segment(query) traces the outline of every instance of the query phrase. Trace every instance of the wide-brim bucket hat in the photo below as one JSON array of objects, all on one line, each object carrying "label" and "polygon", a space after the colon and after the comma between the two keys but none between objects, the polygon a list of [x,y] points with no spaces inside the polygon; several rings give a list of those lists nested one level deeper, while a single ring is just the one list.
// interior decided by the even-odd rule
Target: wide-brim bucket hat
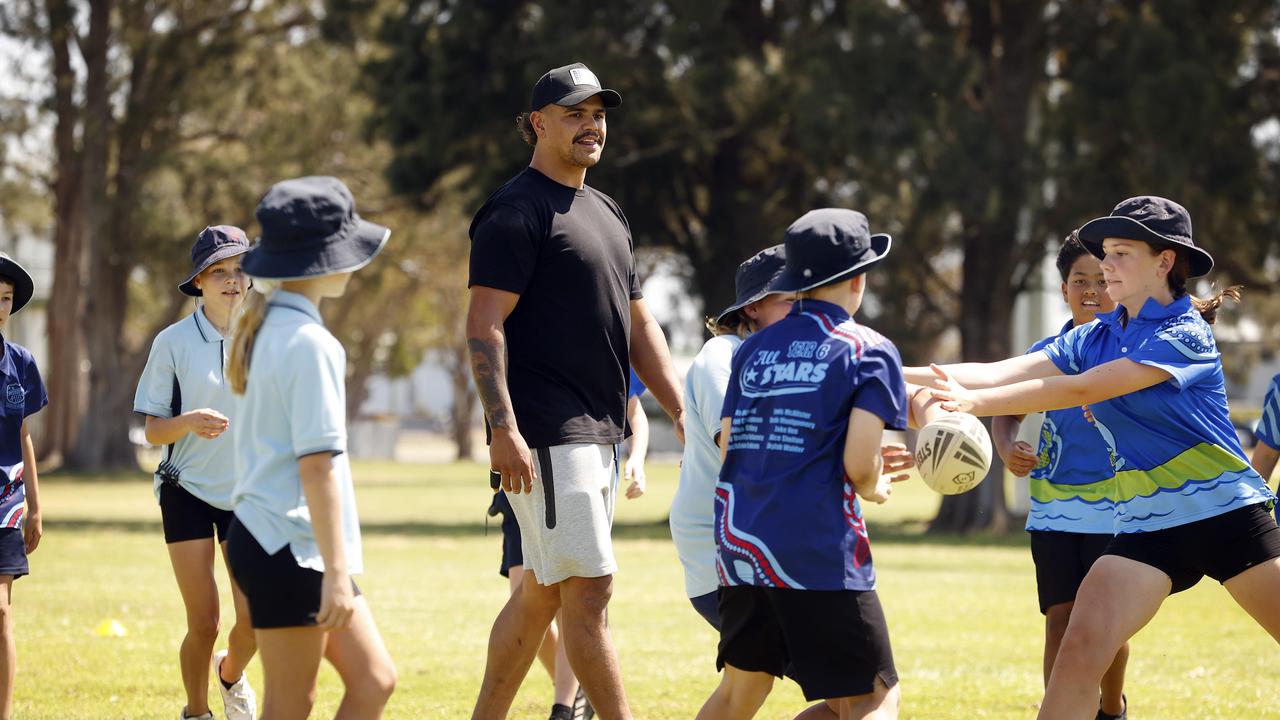
[{"label": "wide-brim bucket hat", "polygon": [[1189,278],[1205,276],[1213,269],[1214,261],[1208,252],[1194,244],[1191,219],[1187,209],[1173,201],[1159,196],[1137,196],[1118,203],[1109,216],[1093,219],[1078,230],[1079,241],[1098,259],[1104,258],[1103,241],[1107,238],[1121,238],[1146,242],[1159,248],[1182,248],[1188,251],[1190,266]]},{"label": "wide-brim bucket hat", "polygon": [[771,294],[782,293],[770,287],[785,266],[785,245],[778,244],[757,253],[740,264],[735,273],[735,302],[718,314],[715,320],[717,325],[724,325],[732,322],[730,316],[747,306]]},{"label": "wide-brim bucket hat", "polygon": [[14,284],[14,295],[10,313],[11,315],[16,313],[24,307],[32,298],[34,291],[34,285],[31,275],[20,264],[5,253],[0,252],[0,275],[9,278]]},{"label": "wide-brim bucket hat", "polygon": [[889,253],[893,239],[887,234],[871,234],[866,216],[861,212],[839,208],[823,208],[808,212],[792,223],[785,233],[786,266],[770,289],[775,292],[803,292],[837,281],[852,278],[869,270]]},{"label": "wide-brim bucket hat", "polygon": [[250,242],[242,229],[229,225],[207,226],[197,237],[191,251],[192,271],[178,287],[182,293],[199,298],[204,292],[193,283],[196,277],[211,266],[226,259],[247,253],[251,248]]},{"label": "wide-brim bucket hat", "polygon": [[357,270],[368,264],[381,250],[390,236],[390,229],[362,219],[355,211],[355,202],[347,186],[338,178],[327,176],[309,176],[282,181],[273,186],[259,203],[255,214],[263,231],[257,243],[244,257],[241,269],[251,277],[279,280],[300,279]]}]

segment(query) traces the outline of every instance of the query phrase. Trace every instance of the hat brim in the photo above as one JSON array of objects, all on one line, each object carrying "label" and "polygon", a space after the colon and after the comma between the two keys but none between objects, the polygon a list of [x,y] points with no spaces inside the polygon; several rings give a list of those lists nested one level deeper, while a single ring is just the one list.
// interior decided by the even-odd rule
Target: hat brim
[{"label": "hat brim", "polygon": [[1124,216],[1107,216],[1092,220],[1079,229],[1077,233],[1081,243],[1091,254],[1100,259],[1104,259],[1103,241],[1107,238],[1121,238],[1141,241],[1164,248],[1184,249],[1190,252],[1190,278],[1197,278],[1206,275],[1212,270],[1214,263],[1212,256],[1203,249],[1157,233],[1138,221]]},{"label": "hat brim", "polygon": [[773,294],[783,294],[787,291],[773,289],[772,287],[766,287],[745,301],[732,305],[721,312],[715,319],[715,324],[720,325],[724,325],[727,318],[732,314],[740,310]]},{"label": "hat brim", "polygon": [[892,237],[887,234],[875,234],[869,239],[874,256],[864,259],[851,266],[840,270],[831,275],[816,281],[811,278],[803,277],[801,273],[790,267],[785,268],[769,289],[770,292],[804,292],[840,280],[850,279],[869,270],[889,253],[892,243]]},{"label": "hat brim", "polygon": [[241,267],[247,276],[275,280],[295,280],[359,270],[371,262],[382,249],[391,235],[388,228],[357,218],[353,230],[342,236],[333,236],[312,247],[280,249],[264,245],[261,241],[247,253]]},{"label": "hat brim", "polygon": [[202,297],[203,291],[194,285],[194,279],[211,266],[226,259],[247,253],[251,248],[246,245],[241,246],[233,245],[228,245],[214,252],[179,285],[178,289],[186,295],[194,297]]},{"label": "hat brim", "polygon": [[622,98],[619,93],[611,89],[588,89],[569,93],[553,103],[562,106],[571,106],[576,105],[594,96],[600,95],[605,108],[616,108],[622,104]]},{"label": "hat brim", "polygon": [[34,284],[30,275],[20,264],[4,256],[0,261],[0,274],[8,277],[14,282],[14,295],[10,313],[11,315],[16,313],[29,303],[34,293]]}]

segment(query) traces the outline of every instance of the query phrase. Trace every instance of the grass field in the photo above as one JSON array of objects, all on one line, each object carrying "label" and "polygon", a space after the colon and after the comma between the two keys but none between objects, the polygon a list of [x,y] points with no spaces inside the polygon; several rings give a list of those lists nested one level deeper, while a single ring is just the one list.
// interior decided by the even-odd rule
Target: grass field
[{"label": "grass field", "polygon": [[[181,605],[170,571],[149,480],[140,473],[130,479],[42,479],[47,535],[32,561],[33,576],[17,581],[14,598],[19,654],[17,718],[176,718],[183,702],[175,656],[183,631]],[[904,694],[903,718],[1033,718],[1040,695],[1041,616],[1037,613],[1032,566],[1024,537],[937,539],[920,536],[921,521],[933,515],[938,499],[918,482],[902,484],[889,505],[868,509],[874,553]],[[398,666],[400,682],[388,710],[388,718],[467,718],[481,677],[488,629],[508,590],[498,573],[499,537],[496,525],[485,534],[486,473],[481,465],[355,465],[365,545],[366,575],[359,579]],[[633,709],[638,719],[689,719],[717,682],[713,664],[716,637],[686,602],[679,564],[662,519],[675,487],[676,468],[657,464],[649,468],[650,488],[644,499],[620,502],[615,535],[620,571],[610,617]],[[1156,620],[1133,641],[1127,693],[1136,719],[1280,718],[1280,654],[1271,640],[1210,580],[1170,600]],[[513,707],[512,718],[546,718],[551,683],[536,665]],[[789,718],[803,705],[797,687],[783,681],[758,717]],[[335,675],[324,668],[315,717],[331,717],[341,691]],[[92,630],[110,617],[129,630],[126,637],[99,637]],[[261,668],[255,660],[248,672],[260,688]]]}]

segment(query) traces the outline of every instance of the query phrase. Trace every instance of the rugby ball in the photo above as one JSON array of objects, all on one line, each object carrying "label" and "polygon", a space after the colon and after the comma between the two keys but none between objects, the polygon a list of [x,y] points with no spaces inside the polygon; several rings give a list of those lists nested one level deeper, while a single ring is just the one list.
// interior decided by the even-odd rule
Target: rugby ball
[{"label": "rugby ball", "polygon": [[992,457],[992,445],[988,431],[975,416],[965,413],[949,413],[930,423],[920,430],[916,441],[915,460],[917,468],[925,483],[933,490],[945,496],[967,492],[981,483],[990,469]]}]

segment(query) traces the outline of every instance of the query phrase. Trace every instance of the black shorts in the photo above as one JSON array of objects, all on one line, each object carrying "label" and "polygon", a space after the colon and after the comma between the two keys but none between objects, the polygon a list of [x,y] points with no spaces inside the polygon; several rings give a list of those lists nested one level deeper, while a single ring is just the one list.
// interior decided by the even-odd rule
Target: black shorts
[{"label": "black shorts", "polygon": [[[252,626],[256,629],[266,629],[315,625],[320,605],[323,573],[298,566],[288,545],[270,556],[241,523],[233,519],[227,543],[228,562],[236,581],[248,600]],[[362,593],[352,580],[353,593],[358,596]]]},{"label": "black shorts", "polygon": [[514,512],[504,491],[498,491],[494,496],[493,505],[502,515],[502,522],[501,526],[503,538],[501,562],[499,572],[503,577],[509,577],[510,568],[514,566],[523,566],[524,562],[520,528]]},{"label": "black shorts", "polygon": [[1078,533],[1059,531],[1030,531],[1032,556],[1035,566],[1040,611],[1043,615],[1051,606],[1073,602],[1084,578],[1095,561],[1103,555],[1113,538],[1111,534]]},{"label": "black shorts", "polygon": [[1168,575],[1172,582],[1171,594],[1188,589],[1206,575],[1222,583],[1250,568],[1280,556],[1280,531],[1267,503],[1257,503],[1212,517],[1175,527],[1157,531],[1116,535],[1105,554],[1123,557],[1154,567]]},{"label": "black shorts", "polygon": [[196,497],[178,484],[166,482],[161,484],[159,500],[166,543],[170,544],[178,542],[214,538],[216,533],[219,542],[226,541],[228,531],[233,515],[232,511],[214,507]]},{"label": "black shorts", "polygon": [[812,701],[871,694],[877,677],[889,688],[898,682],[891,649],[886,619],[875,591],[816,591],[738,586],[720,588],[719,613],[722,625],[717,662],[718,670],[728,664],[741,670],[791,677],[801,688],[807,700]]},{"label": "black shorts", "polygon": [[22,528],[1,528],[0,533],[0,575],[11,576],[15,579],[29,574],[29,568]]}]

